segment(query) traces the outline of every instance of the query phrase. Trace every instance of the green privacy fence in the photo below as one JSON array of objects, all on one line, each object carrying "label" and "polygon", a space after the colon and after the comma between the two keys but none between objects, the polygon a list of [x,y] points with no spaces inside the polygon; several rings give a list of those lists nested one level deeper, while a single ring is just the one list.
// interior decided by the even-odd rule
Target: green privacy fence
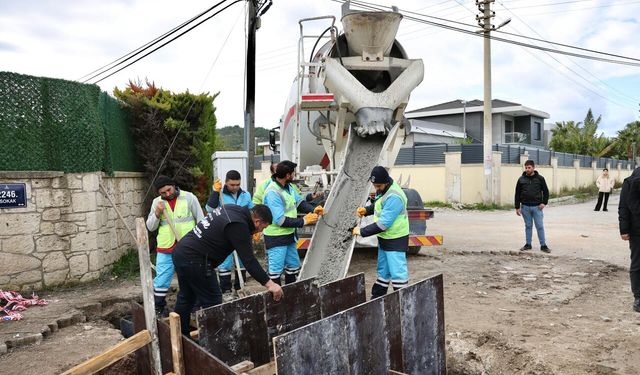
[{"label": "green privacy fence", "polygon": [[0,72],[0,170],[24,170],[61,171],[73,173],[103,171],[110,173],[114,171],[142,171],[141,164],[137,156],[126,111],[121,108],[117,100],[100,91],[99,86],[57,79],[30,76],[7,72]]}]

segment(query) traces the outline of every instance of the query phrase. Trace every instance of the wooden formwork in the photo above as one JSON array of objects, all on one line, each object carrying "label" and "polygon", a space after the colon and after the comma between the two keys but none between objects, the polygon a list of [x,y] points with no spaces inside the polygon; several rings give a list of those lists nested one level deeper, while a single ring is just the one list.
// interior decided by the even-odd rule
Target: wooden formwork
[{"label": "wooden formwork", "polygon": [[[444,304],[443,299],[442,275],[435,276],[374,300],[365,303],[364,274],[360,274],[319,286],[312,278],[282,287],[286,297],[280,302],[274,302],[268,293],[261,293],[196,312],[200,345],[182,336],[184,373],[189,375],[206,373],[217,374],[283,375],[294,374],[445,374]],[[163,374],[173,370],[172,349],[169,325],[158,320],[158,328]],[[138,374],[151,374],[148,347],[136,351]],[[146,329],[142,306],[137,305],[132,308],[135,332]]]}]

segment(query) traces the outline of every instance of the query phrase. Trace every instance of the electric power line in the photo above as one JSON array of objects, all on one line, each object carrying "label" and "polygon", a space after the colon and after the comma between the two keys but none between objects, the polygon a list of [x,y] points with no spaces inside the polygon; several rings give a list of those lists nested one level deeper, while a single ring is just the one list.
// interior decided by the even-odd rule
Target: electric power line
[{"label": "electric power line", "polygon": [[[127,64],[93,82],[95,84],[100,82],[123,70],[158,50],[167,45],[191,31],[205,22],[209,20],[230,7],[235,4],[245,0],[235,0],[221,9],[210,15],[176,36],[163,43],[155,48]],[[127,61],[143,52],[141,51],[136,53],[112,68],[113,69]],[[219,3],[223,3],[223,1]]]},{"label": "electric power line", "polygon": [[[579,64],[576,64],[570,57],[569,60],[576,66],[599,81],[600,83],[618,93],[622,100],[623,99],[634,103],[634,104],[638,102],[638,100],[618,90],[614,87],[608,84],[590,71],[584,67]],[[529,25],[521,18],[515,13],[501,2],[499,2],[502,7],[509,12],[527,27],[540,37],[547,43],[554,45],[553,43],[545,40],[540,33],[533,28]],[[588,82],[597,87],[599,87],[589,80],[571,69],[551,55],[547,52],[544,52],[549,56],[555,60],[563,66]],[[619,105],[621,103],[612,102]],[[609,97],[605,99],[610,100]]]},{"label": "electric power line", "polygon": [[[624,61],[577,53],[550,48],[535,45],[514,40],[490,35],[488,36],[477,32],[435,22],[412,16],[406,15],[404,17],[415,22],[423,23],[479,37],[489,38],[497,41],[545,51],[560,54],[598,61],[616,64],[640,67],[640,63],[628,61]],[[361,1],[351,1],[351,3],[374,10],[387,10],[387,7],[374,5]],[[623,56],[624,59],[640,61],[637,59]],[[599,54],[605,54],[605,53],[593,50],[589,51]],[[342,3],[345,1],[343,0],[330,0],[335,2]],[[406,12],[401,10],[406,13],[416,13],[414,12]],[[419,14],[424,17],[429,17],[421,14]],[[573,48],[580,48],[578,47],[572,47]]]},{"label": "electric power line", "polygon": [[[118,62],[123,59],[136,52],[144,50],[154,45],[168,36],[174,33],[215,8],[224,2],[223,0],[204,11],[168,31],[148,42],[137,48],[98,68],[88,73],[77,79],[77,81],[81,81],[82,79],[95,73]],[[88,78],[85,82],[91,79],[96,76],[91,76],[93,77]],[[101,72],[96,75],[102,74]]]},{"label": "electric power line", "polygon": [[[188,110],[184,117],[180,126],[177,130],[158,168],[157,169],[156,173],[150,183],[147,191],[143,200],[145,200],[148,195],[155,180],[162,169],[171,150],[177,139],[186,120],[195,104],[195,99],[190,105]],[[223,43],[217,53],[204,78],[200,87],[197,91],[201,91],[219,58],[222,54],[222,52],[228,41],[240,18],[244,11],[241,10]],[[188,160],[190,155],[181,165],[172,178],[175,178],[182,169],[184,165]]]}]

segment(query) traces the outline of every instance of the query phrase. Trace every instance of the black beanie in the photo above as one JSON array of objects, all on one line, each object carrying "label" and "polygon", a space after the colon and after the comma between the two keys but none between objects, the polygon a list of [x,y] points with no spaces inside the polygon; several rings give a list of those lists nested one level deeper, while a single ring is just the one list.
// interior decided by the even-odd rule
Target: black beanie
[{"label": "black beanie", "polygon": [[167,176],[163,175],[159,175],[156,179],[154,183],[154,186],[156,190],[158,190],[163,187],[169,185],[175,186],[176,184],[175,183],[172,179]]},{"label": "black beanie", "polygon": [[376,166],[371,170],[370,181],[373,183],[379,184],[384,183],[390,183],[391,181],[390,177],[387,171],[384,167],[380,166]]}]

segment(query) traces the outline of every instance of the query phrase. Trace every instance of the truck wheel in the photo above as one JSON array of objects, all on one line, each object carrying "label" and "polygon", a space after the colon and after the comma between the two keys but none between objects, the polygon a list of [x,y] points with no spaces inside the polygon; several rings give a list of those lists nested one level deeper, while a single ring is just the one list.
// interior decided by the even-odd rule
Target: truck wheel
[{"label": "truck wheel", "polygon": [[407,253],[411,255],[415,255],[418,254],[421,248],[420,246],[410,246],[408,249]]}]

